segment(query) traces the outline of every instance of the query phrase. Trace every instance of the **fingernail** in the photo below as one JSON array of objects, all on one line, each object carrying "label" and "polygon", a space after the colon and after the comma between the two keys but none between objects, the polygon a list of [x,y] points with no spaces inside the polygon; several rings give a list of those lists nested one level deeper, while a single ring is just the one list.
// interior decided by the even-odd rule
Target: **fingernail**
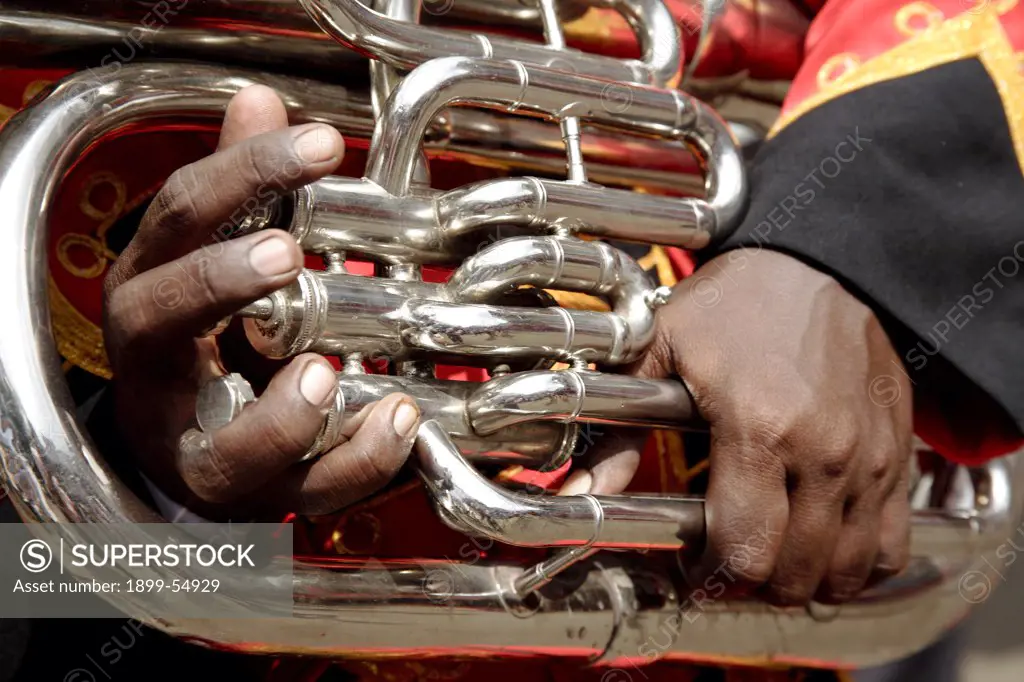
[{"label": "fingernail", "polygon": [[308,164],[316,164],[333,160],[337,156],[331,133],[323,125],[317,125],[300,133],[294,140],[294,148],[296,153],[302,161]]},{"label": "fingernail", "polygon": [[419,411],[413,404],[403,401],[396,410],[393,419],[393,425],[396,432],[403,438],[409,436],[418,423],[419,417]]},{"label": "fingernail", "polygon": [[589,492],[592,482],[592,476],[587,470],[577,470],[570,475],[557,494],[560,496],[566,496],[584,494]]},{"label": "fingernail", "polygon": [[303,371],[300,378],[299,389],[301,394],[308,403],[317,406],[322,406],[332,394],[337,385],[337,380],[333,370],[319,362],[311,362]]},{"label": "fingernail", "polygon": [[285,240],[277,237],[273,237],[264,240],[255,245],[249,252],[249,262],[254,271],[263,276],[270,277],[284,274],[298,267],[293,249]]}]

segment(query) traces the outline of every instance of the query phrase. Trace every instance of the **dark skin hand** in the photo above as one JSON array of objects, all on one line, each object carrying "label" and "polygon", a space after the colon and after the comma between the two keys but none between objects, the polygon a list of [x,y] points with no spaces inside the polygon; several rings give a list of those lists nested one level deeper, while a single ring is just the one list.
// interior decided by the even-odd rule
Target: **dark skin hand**
[{"label": "dark skin hand", "polygon": [[119,430],[142,472],[176,502],[210,518],[286,510],[310,514],[328,513],[374,492],[390,480],[407,459],[420,419],[413,399],[398,393],[387,397],[344,424],[345,441],[314,461],[299,462],[317,437],[337,389],[334,371],[325,358],[310,353],[295,357],[277,371],[256,403],[248,406],[234,421],[211,434],[186,433],[193,426],[197,389],[210,378],[226,373],[221,359],[232,354],[204,331],[247,304],[295,280],[303,265],[303,254],[290,234],[270,229],[237,239],[225,239],[237,210],[253,197],[265,198],[317,180],[337,168],[345,151],[342,138],[332,127],[316,124],[289,127],[283,102],[270,89],[255,85],[236,94],[228,107],[216,153],[174,173],[151,204],[133,240],[112,267],[105,283],[105,343],[114,373],[113,391]]},{"label": "dark skin hand", "polygon": [[[682,377],[711,430],[710,475],[706,498],[707,542],[699,562],[688,577],[697,588],[717,571],[717,580],[740,592],[755,592],[780,605],[800,605],[813,599],[831,604],[851,599],[872,581],[899,572],[909,559],[908,467],[912,444],[911,388],[897,354],[872,311],[830,277],[785,254],[763,250],[743,250],[721,254],[677,286],[669,303],[657,312],[658,336],[645,358],[630,370],[633,375],[658,378]],[[634,435],[608,439],[571,474],[560,494],[622,492],[637,469],[642,442]]]}]

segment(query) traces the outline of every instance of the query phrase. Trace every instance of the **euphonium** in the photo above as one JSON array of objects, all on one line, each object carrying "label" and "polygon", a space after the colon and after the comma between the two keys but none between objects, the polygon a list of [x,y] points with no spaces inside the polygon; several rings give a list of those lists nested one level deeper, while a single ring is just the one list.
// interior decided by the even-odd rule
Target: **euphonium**
[{"label": "euphonium", "polygon": [[[628,17],[638,34],[641,59],[621,60],[567,50],[551,0],[521,9],[515,2],[465,2],[474,15],[541,23],[547,45],[414,26],[417,4],[396,0],[373,9],[352,0],[302,0],[301,4],[333,39],[372,58],[371,99],[332,85],[211,65],[135,63],[72,75],[0,129],[0,204],[6,208],[0,312],[9,330],[0,346],[3,481],[24,520],[31,522],[159,522],[112,471],[76,422],[47,322],[46,228],[54,189],[81,150],[124,128],[177,116],[215,123],[233,92],[254,81],[277,88],[295,119],[328,121],[350,136],[371,137],[366,179],[329,178],[253,212],[244,230],[283,225],[310,251],[323,255],[327,270],[305,272],[296,284],[242,310],[252,342],[272,356],[311,350],[344,356],[338,403],[326,421],[317,449],[331,446],[345,417],[390,391],[403,390],[418,400],[426,417],[417,441],[416,466],[443,521],[462,532],[513,545],[558,548],[538,565],[402,561],[363,563],[295,561],[295,617],[258,620],[185,620],[144,608],[125,594],[104,595],[117,609],[163,631],[234,650],[313,655],[574,655],[604,664],[638,664],[644,642],[657,635],[659,656],[692,660],[748,659],[858,666],[901,657],[931,642],[970,608],[958,592],[958,578],[982,565],[1016,523],[1024,477],[1012,458],[995,461],[965,477],[917,476],[911,568],[841,608],[775,609],[754,601],[705,602],[698,626],[683,627],[681,609],[690,594],[662,553],[702,540],[704,512],[701,498],[644,495],[548,497],[501,488],[475,468],[494,459],[545,469],[564,461],[582,422],[701,429],[701,423],[682,384],[594,372],[591,365],[614,366],[640,357],[651,337],[653,312],[665,297],[625,253],[585,235],[703,248],[733,229],[743,212],[746,190],[742,154],[728,127],[707,105],[673,89],[682,73],[677,30],[659,0],[600,0]],[[444,192],[431,189],[423,158],[436,152],[540,174],[496,179]],[[241,377],[229,376],[208,387],[198,423],[229,419],[252,398]],[[267,44],[301,59],[303,46],[324,65],[349,53],[308,29],[267,38]],[[430,363],[441,360],[485,366],[492,377],[479,385],[437,380]],[[607,313],[555,307],[545,288],[584,292],[607,300]],[[675,159],[688,148],[699,162],[669,161],[668,170],[702,173],[697,185],[631,157],[655,152]],[[457,267],[448,284],[422,283],[419,268],[430,263]],[[248,27],[288,3],[262,0],[243,4]],[[379,277],[356,277],[345,272],[350,255],[376,261]],[[204,56],[218,49],[201,28],[180,27]],[[361,362],[371,356],[391,360],[395,376],[368,375]],[[2,11],[0,26],[33,27],[33,12]],[[576,578],[553,591],[541,589],[574,563]],[[251,55],[253,34],[235,34],[236,56]],[[690,189],[687,199],[626,190]],[[597,561],[591,557],[601,549],[646,550]],[[127,3],[111,2],[110,24],[124,23]],[[443,603],[425,586],[437,580],[447,586]],[[129,542],[146,543],[146,533],[136,525]],[[284,579],[270,567],[267,584]],[[564,163],[551,151],[565,146]],[[551,178],[563,166],[568,179]]]}]

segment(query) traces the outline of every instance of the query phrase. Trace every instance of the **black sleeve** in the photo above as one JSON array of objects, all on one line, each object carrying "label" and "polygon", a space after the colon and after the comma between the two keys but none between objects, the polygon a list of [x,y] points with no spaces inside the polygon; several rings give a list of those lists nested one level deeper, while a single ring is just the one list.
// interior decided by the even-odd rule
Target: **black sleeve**
[{"label": "black sleeve", "polygon": [[915,386],[915,397],[922,386],[952,394],[989,396],[1008,423],[1024,426],[1024,184],[1006,112],[996,86],[979,60],[969,59],[932,68],[917,74],[875,84],[831,100],[799,117],[762,148],[753,163],[751,207],[742,225],[722,248],[765,248],[786,252],[832,275],[879,313]]}]

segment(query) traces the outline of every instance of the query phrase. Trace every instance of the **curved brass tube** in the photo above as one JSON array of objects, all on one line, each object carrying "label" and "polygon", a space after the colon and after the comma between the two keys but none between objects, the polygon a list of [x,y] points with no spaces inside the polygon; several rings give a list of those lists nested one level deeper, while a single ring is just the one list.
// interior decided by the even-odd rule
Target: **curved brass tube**
[{"label": "curved brass tube", "polygon": [[678,83],[682,67],[679,32],[674,19],[661,0],[602,0],[601,4],[611,6],[623,13],[637,31],[643,55],[640,60],[622,60],[563,48],[553,49],[549,46],[413,24],[390,18],[354,0],[298,0],[301,5],[323,31],[348,47],[400,69],[411,69],[429,60],[456,55],[468,57],[504,59],[564,69],[574,73],[621,82],[670,87]]},{"label": "curved brass tube", "polygon": [[[70,68],[85,63],[94,65],[87,72],[97,78],[114,76],[127,64],[143,60],[205,59],[219,63],[294,73],[335,84],[342,74],[346,83],[365,89],[365,60],[333,42],[317,29],[292,0],[256,0],[245,4],[231,3],[231,13],[240,10],[230,28],[223,26],[223,8],[214,0],[201,7],[197,0],[188,3],[188,10],[165,25],[146,26],[140,22],[146,9],[130,0],[107,0],[106,4],[119,10],[108,17],[82,16],[71,14],[80,3],[76,0],[48,4],[44,12],[33,2],[4,3],[0,10],[0,66],[38,66],[43,63]],[[502,167],[558,176],[564,174],[565,160],[559,131],[541,123],[484,111],[462,110],[447,113],[442,121],[435,122],[425,143],[428,154],[441,146],[451,155]],[[669,141],[618,137],[596,128],[588,131],[581,142],[591,180],[605,184],[700,196],[704,190],[701,170],[681,143]],[[357,107],[365,119],[360,129],[346,129],[350,134],[369,135],[373,128],[371,104],[366,92],[349,91],[343,100],[349,107]],[[732,124],[747,148],[759,144],[763,136],[740,124]],[[459,0],[457,8],[501,11],[503,5]],[[296,19],[305,31],[290,28]]]},{"label": "curved brass tube", "polygon": [[[249,340],[261,353],[279,359],[307,351],[342,356],[352,353],[368,353],[396,358],[429,351],[485,360],[511,357],[623,364],[637,359],[654,337],[654,310],[661,301],[646,274],[634,260],[607,244],[553,236],[504,238],[465,260],[445,284],[362,277],[339,272],[304,271],[295,282],[241,310]],[[496,305],[522,285],[582,292],[605,297],[613,304],[611,312],[603,312]]]},{"label": "curved brass tube", "polygon": [[673,429],[705,430],[708,426],[701,418],[689,393],[682,383],[674,380],[655,380],[578,370],[559,371],[523,371],[496,377],[480,385],[467,399],[466,411],[474,432],[482,436],[488,436],[514,425],[539,421],[603,423]]},{"label": "curved brass tube", "polygon": [[[622,666],[658,656],[703,661],[744,658],[783,663],[815,662],[841,666],[865,665],[900,658],[926,645],[970,610],[957,589],[964,573],[984,567],[984,562],[1012,532],[1020,514],[1021,469],[1011,457],[975,470],[973,507],[920,510],[914,517],[911,569],[836,611],[777,610],[756,602],[705,601],[697,612],[668,574],[641,568],[627,557],[600,557],[588,565],[575,588],[524,603],[511,586],[523,572],[522,566],[415,561],[362,564],[297,561],[292,582],[296,600],[293,617],[226,620],[169,618],[125,593],[104,595],[117,609],[163,631],[236,651],[334,656],[378,656],[544,655],[556,647],[560,655]],[[160,522],[114,474],[79,425],[52,340],[48,310],[46,243],[51,202],[60,179],[86,148],[128,124],[174,115],[220,115],[227,97],[195,86],[197,73],[215,73],[194,67],[158,68],[127,66],[118,77],[65,81],[50,94],[11,119],[0,131],[0,204],[5,207],[0,267],[4,296],[0,297],[0,316],[9,327],[0,349],[0,405],[6,422],[0,441],[3,482],[19,512],[34,533],[45,534],[45,522]],[[326,102],[292,82],[278,85],[296,111],[322,118]],[[267,587],[283,578],[270,567],[265,579]],[[225,76],[221,83],[227,92],[237,87],[239,80]],[[126,542],[154,541],[138,530]],[[171,568],[169,577],[194,578],[194,574]],[[209,608],[216,608],[220,596],[210,594]]]},{"label": "curved brass tube", "polygon": [[[370,142],[376,153],[370,156],[366,177],[394,197],[408,195],[421,142],[435,115],[447,106],[476,103],[538,114],[557,121],[575,117],[631,132],[688,142],[709,166],[706,179],[707,204],[715,215],[715,234],[724,236],[734,230],[746,207],[746,178],[741,157],[727,125],[706,105],[680,92],[612,83],[513,61],[443,57],[425,63],[409,74],[392,94]],[[610,104],[609,86],[615,89],[616,105]],[[626,107],[618,103],[620,97],[627,102]]]},{"label": "curved brass tube", "polygon": [[724,230],[705,201],[662,197],[592,184],[527,177],[489,179],[444,192],[418,187],[415,195],[389,196],[381,187],[365,179],[328,177],[295,191],[287,200],[289,211],[278,208],[261,221],[262,225],[288,230],[306,251],[321,254],[342,251],[383,263],[456,264],[478,251],[482,243],[487,243],[496,229],[518,226],[530,231],[582,233],[611,239],[701,249],[723,236]]},{"label": "curved brass tube", "polygon": [[623,548],[649,550],[675,550],[701,543],[706,532],[703,498],[634,495],[622,496],[556,496],[530,495],[506,490],[486,479],[464,460],[439,422],[427,419],[420,429],[416,445],[420,474],[442,519],[451,527],[472,536],[485,537],[516,546],[539,547],[585,546],[589,548]]}]

